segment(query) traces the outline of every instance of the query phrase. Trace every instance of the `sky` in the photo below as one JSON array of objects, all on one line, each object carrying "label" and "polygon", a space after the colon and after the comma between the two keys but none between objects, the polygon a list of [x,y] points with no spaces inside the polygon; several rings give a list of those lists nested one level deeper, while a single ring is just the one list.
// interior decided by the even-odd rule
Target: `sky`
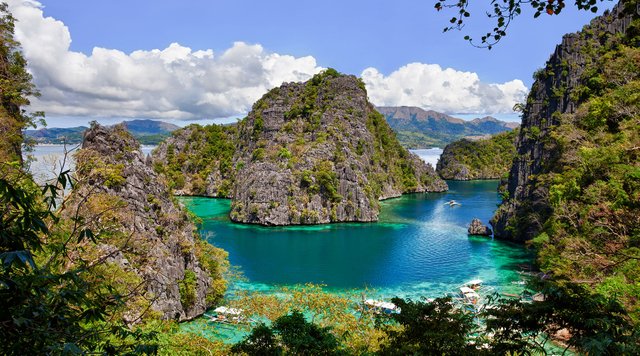
[{"label": "sky", "polygon": [[[564,34],[579,30],[596,15],[568,6],[559,17],[543,15],[533,20],[533,10],[526,11],[512,23],[507,36],[491,50],[475,48],[462,39],[467,34],[477,38],[494,27],[484,14],[487,1],[478,1],[463,31],[442,32],[453,13],[435,12],[433,0],[304,1],[192,0],[7,0],[16,19],[16,37],[21,43],[35,82],[42,95],[32,101],[31,110],[45,110],[49,127],[67,127],[85,124],[91,120],[108,123],[137,118],[159,119],[181,125],[193,122],[230,122],[244,116],[265,92],[285,82],[306,80],[327,67],[363,78],[372,104],[383,106],[417,106],[464,118],[491,116],[514,121],[520,118],[511,109],[515,103],[524,101],[535,70],[543,66]],[[613,2],[603,1],[601,9],[613,7]]]}]

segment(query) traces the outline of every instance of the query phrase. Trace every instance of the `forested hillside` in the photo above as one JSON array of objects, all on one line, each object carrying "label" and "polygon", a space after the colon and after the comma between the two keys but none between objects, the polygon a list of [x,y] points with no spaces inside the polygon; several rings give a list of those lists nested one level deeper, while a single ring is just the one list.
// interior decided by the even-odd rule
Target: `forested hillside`
[{"label": "forested hillside", "polygon": [[528,98],[517,143],[517,154],[510,171],[507,197],[494,219],[495,235],[500,238],[530,242],[538,251],[538,261],[542,270],[559,278],[584,284],[604,295],[621,299],[637,321],[640,317],[640,286],[637,282],[640,278],[640,85],[640,16],[635,10],[635,2],[620,3],[612,12],[594,20],[580,32],[566,35],[545,66],[535,74],[535,82]]},{"label": "forested hillside", "polygon": [[437,164],[436,170],[443,179],[463,180],[482,179],[499,179],[505,177],[508,173],[515,155],[515,140],[519,131],[515,130],[494,135],[488,138],[472,140],[468,139],[463,139],[454,142],[446,146]]}]

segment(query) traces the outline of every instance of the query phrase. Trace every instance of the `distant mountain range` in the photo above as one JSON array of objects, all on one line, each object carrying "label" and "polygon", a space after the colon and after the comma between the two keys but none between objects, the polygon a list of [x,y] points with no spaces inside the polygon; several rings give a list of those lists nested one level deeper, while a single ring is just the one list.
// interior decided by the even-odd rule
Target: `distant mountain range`
[{"label": "distant mountain range", "polygon": [[[143,144],[150,145],[156,145],[169,136],[172,132],[180,127],[176,125],[160,121],[146,119],[144,120],[132,120],[123,122],[129,131],[135,137]],[[68,128],[44,128],[36,130],[26,130],[26,136],[34,139],[37,143],[56,144],[68,143],[69,144],[76,144],[81,142],[83,134],[87,127],[83,126]]]},{"label": "distant mountain range", "polygon": [[491,135],[516,128],[520,124],[513,122],[505,122],[489,116],[468,121],[430,110],[424,110],[419,107],[376,107],[378,111],[383,114],[391,127],[397,134],[398,138],[402,145],[408,148],[421,148],[442,147],[463,137],[477,137]]},{"label": "distant mountain range", "polygon": [[[520,125],[514,122],[505,122],[492,117],[477,118],[470,121],[464,120],[431,110],[424,110],[419,107],[376,107],[378,111],[384,115],[391,128],[395,131],[400,142],[406,148],[420,148],[443,147],[461,138],[478,138],[510,130]],[[144,120],[133,120],[124,122],[128,129],[142,144],[151,145],[156,145],[172,134],[179,126],[165,122],[148,119]],[[81,126],[69,128],[44,128],[36,130],[26,130],[26,135],[34,139],[37,143],[58,144],[65,142],[69,144],[76,144],[81,142],[83,133],[88,127]]]}]

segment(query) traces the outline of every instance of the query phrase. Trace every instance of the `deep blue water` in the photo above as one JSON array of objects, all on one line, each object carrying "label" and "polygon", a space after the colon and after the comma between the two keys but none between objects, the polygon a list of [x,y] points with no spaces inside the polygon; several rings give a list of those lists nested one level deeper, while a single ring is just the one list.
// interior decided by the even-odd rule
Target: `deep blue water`
[{"label": "deep blue water", "polygon": [[[203,198],[181,198],[182,203],[204,220],[200,230],[203,236],[215,245],[228,251],[230,262],[241,268],[249,282],[238,284],[242,289],[261,289],[276,285],[287,285],[311,282],[325,284],[330,288],[345,289],[376,288],[386,295],[403,295],[438,296],[454,289],[468,279],[479,278],[496,287],[509,287],[512,281],[519,280],[518,265],[530,262],[530,255],[520,246],[493,240],[489,238],[468,237],[466,231],[468,224],[474,216],[487,223],[500,201],[496,192],[498,181],[474,181],[470,182],[448,182],[450,190],[444,193],[413,194],[382,202],[380,221],[376,223],[352,223],[289,227],[264,227],[231,223],[227,216],[230,204],[230,200]],[[452,198],[462,205],[451,207],[444,204]]]}]

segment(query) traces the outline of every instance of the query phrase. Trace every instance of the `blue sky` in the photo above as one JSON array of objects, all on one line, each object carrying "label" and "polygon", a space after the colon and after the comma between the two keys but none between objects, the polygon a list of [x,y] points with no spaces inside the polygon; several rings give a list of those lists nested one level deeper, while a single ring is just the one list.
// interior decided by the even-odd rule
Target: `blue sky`
[{"label": "blue sky", "polygon": [[[210,78],[219,82],[229,81],[234,90],[203,86],[200,90],[211,94],[194,102],[159,90],[155,96],[166,97],[166,103],[158,104],[146,99],[120,106],[131,109],[121,114],[107,103],[120,91],[132,97],[146,91],[141,87],[131,92],[131,82],[100,79],[95,75],[80,82],[54,76],[55,68],[42,49],[28,48],[27,42],[36,41],[36,31],[24,30],[21,39],[43,97],[34,106],[48,112],[50,126],[68,126],[84,120],[89,116],[103,120],[139,117],[159,118],[175,122],[242,116],[260,91],[276,85],[281,80],[303,79],[322,68],[333,67],[343,72],[360,76],[368,69],[367,83],[371,100],[378,105],[416,105],[464,117],[490,115],[515,119],[507,108],[510,102],[521,96],[522,84],[527,88],[532,84],[531,74],[544,64],[564,33],[578,31],[595,15],[568,7],[559,17],[543,15],[534,20],[531,11],[526,11],[512,23],[507,37],[491,50],[474,48],[462,39],[466,33],[478,37],[494,25],[483,15],[484,8],[472,8],[472,15],[463,32],[441,33],[452,13],[436,13],[432,1],[288,1],[225,1],[69,0],[59,1],[40,0],[35,9],[25,10],[18,26],[28,26],[34,21],[42,22],[41,30],[51,34],[65,27],[71,39],[70,47],[53,48],[48,57],[66,58],[60,52],[73,55],[59,64],[65,65],[84,55],[68,72],[83,78],[82,70],[93,71],[120,70],[116,66],[134,51],[144,51],[146,58],[175,44],[191,50],[190,60],[201,60],[194,52],[210,50],[217,61],[225,51],[234,50],[233,70],[228,67]],[[455,96],[450,98],[432,88],[421,88],[419,83],[439,81],[460,81],[461,93],[495,90],[496,94],[490,98],[466,98],[461,94],[459,107]],[[240,71],[250,73],[255,66],[270,67],[274,61],[280,64],[277,72],[270,71],[263,83],[250,83],[251,77],[224,77],[220,73]],[[416,74],[420,78],[412,84],[413,97],[395,93]],[[95,47],[104,49],[109,59],[99,60],[93,51]],[[64,35],[50,37],[47,43],[64,42]],[[138,78],[137,83],[152,83],[154,76]],[[91,80],[98,81],[96,92],[88,93]],[[475,79],[481,84],[469,90],[464,89]],[[77,108],[83,105],[95,109],[95,114]],[[184,83],[180,77],[172,77],[172,83]],[[422,65],[399,70],[412,62]],[[163,110],[148,110],[152,105],[163,106]],[[613,3],[606,1],[600,7],[611,7]],[[254,57],[261,57],[256,63],[250,62]],[[462,105],[477,99],[477,104]],[[22,6],[15,0],[12,8]],[[468,72],[476,75],[469,80]],[[118,78],[113,73],[106,78]],[[138,76],[140,70],[131,70]]]}]

